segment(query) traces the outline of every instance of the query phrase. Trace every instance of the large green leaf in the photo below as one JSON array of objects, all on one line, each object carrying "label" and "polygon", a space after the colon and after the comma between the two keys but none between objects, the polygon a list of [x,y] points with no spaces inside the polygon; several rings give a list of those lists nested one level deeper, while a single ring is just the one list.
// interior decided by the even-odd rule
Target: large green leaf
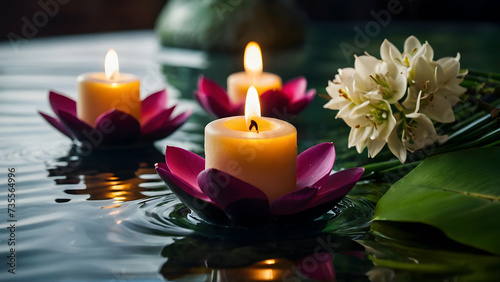
[{"label": "large green leaf", "polygon": [[456,242],[449,239],[438,229],[429,225],[414,223],[403,223],[387,221],[377,221],[372,224],[371,232],[372,238],[356,240],[365,246],[368,258],[374,262],[377,268],[384,269],[394,275],[394,281],[497,281],[500,276],[500,257]]},{"label": "large green leaf", "polygon": [[411,172],[393,185],[377,204],[373,220],[378,221],[410,222],[427,224],[438,228],[448,237],[458,242],[489,252],[500,255],[500,190],[499,173],[500,147],[490,147],[467,150],[429,157]]}]

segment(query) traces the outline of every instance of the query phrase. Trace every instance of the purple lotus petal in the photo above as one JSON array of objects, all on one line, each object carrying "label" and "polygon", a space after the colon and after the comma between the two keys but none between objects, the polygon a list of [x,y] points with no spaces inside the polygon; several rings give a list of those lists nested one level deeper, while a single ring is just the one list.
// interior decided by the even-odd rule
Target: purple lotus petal
[{"label": "purple lotus petal", "polygon": [[198,176],[205,168],[205,162],[203,158],[193,153],[188,151],[181,148],[171,146],[167,146],[165,154],[166,164],[169,170],[175,175],[187,183],[192,187],[197,190],[197,193],[203,193],[198,184]]},{"label": "purple lotus petal", "polygon": [[95,122],[95,130],[102,132],[102,141],[99,145],[97,141],[97,147],[102,145],[107,146],[121,144],[130,144],[137,143],[140,138],[140,130],[141,130],[139,121],[129,114],[118,110],[110,110],[99,115]]},{"label": "purple lotus petal", "polygon": [[180,114],[171,120],[166,121],[156,130],[152,132],[148,133],[142,133],[141,138],[142,142],[149,142],[161,139],[166,137],[171,134],[184,124],[186,120],[190,117],[192,110],[189,110]]},{"label": "purple lotus petal", "polygon": [[330,210],[352,189],[363,173],[364,169],[362,168],[353,168],[338,172],[329,176],[325,184],[319,188],[318,192],[310,202],[299,209],[293,214],[281,215],[277,218],[281,221],[288,222],[312,220],[324,214]]},{"label": "purple lotus petal", "polygon": [[314,89],[310,89],[301,100],[299,100],[290,104],[289,109],[290,114],[296,114],[300,112],[308,105],[309,105],[316,95],[316,90]]},{"label": "purple lotus petal", "polygon": [[182,125],[190,116],[192,112],[192,110],[188,110],[180,114],[171,120],[169,123],[171,127],[178,127]]},{"label": "purple lotus petal", "polygon": [[[210,115],[218,117],[225,117],[229,116],[227,113],[228,109],[225,107],[217,104],[217,100],[213,99],[209,100],[208,98],[209,96],[195,89],[194,94],[193,94],[195,98],[205,111],[207,111]],[[215,102],[215,103],[212,109],[212,107],[211,103]],[[216,113],[221,113],[222,116],[220,116]]]},{"label": "purple lotus petal", "polygon": [[45,120],[55,128],[65,135],[70,138],[72,138],[71,134],[64,125],[61,121],[42,112],[38,112]]},{"label": "purple lotus petal", "polygon": [[315,197],[318,192],[318,188],[305,187],[305,188],[293,191],[279,198],[272,202],[270,208],[271,214],[276,215],[280,215],[291,214],[296,212],[301,209],[305,206]]},{"label": "purple lotus petal", "polygon": [[310,207],[320,205],[327,202],[343,198],[354,186],[363,174],[364,168],[360,167],[352,168],[340,171],[329,176],[325,184],[319,189],[318,193],[313,200],[306,206]]},{"label": "purple lotus petal", "polygon": [[204,92],[198,91],[194,91],[194,95],[197,100],[204,109],[211,114],[218,117],[227,117],[236,115],[240,115],[243,110],[244,103],[242,102],[238,104],[233,104],[226,98],[227,101],[222,100],[218,100],[218,98],[211,95],[206,95],[202,93]]},{"label": "purple lotus petal", "polygon": [[53,110],[56,114],[57,116],[60,111],[63,111],[74,116],[78,115],[77,114],[77,109],[76,102],[73,100],[65,96],[52,91],[49,91],[49,99],[51,106]]},{"label": "purple lotus petal", "polygon": [[198,179],[198,184],[205,195],[209,196],[216,205],[224,210],[229,218],[234,222],[238,224],[249,225],[255,225],[267,222],[269,215],[269,204],[268,199],[264,192],[254,186],[217,169],[206,169],[199,174]]},{"label": "purple lotus petal", "polygon": [[222,171],[213,168],[204,170],[198,175],[198,184],[205,195],[211,198],[219,207],[224,208],[232,202],[243,199],[257,199],[268,200],[266,194],[256,187]]},{"label": "purple lotus petal", "polygon": [[205,220],[225,224],[229,224],[230,221],[223,210],[214,205],[210,199],[203,194],[194,189],[189,185],[171,173],[165,163],[159,163],[154,165],[160,176],[170,189],[189,209]]},{"label": "purple lotus petal", "polygon": [[305,187],[319,187],[323,185],[332,169],[335,159],[335,149],[333,143],[322,143],[310,148],[298,155],[297,160],[297,189],[301,189]]},{"label": "purple lotus petal", "polygon": [[169,120],[176,106],[173,106],[173,107],[166,109],[161,110],[158,114],[153,117],[148,121],[143,121],[142,124],[141,130],[142,134],[149,134],[159,129],[163,124]]},{"label": "purple lotus petal", "polygon": [[193,95],[197,101],[202,107],[202,108],[210,114],[214,116],[216,116],[214,112],[211,110],[210,105],[208,102],[207,97],[206,99],[207,95],[206,94],[199,91],[200,90],[195,90],[193,93]]},{"label": "purple lotus petal", "polygon": [[210,96],[224,104],[230,104],[230,101],[228,96],[226,90],[219,85],[219,84],[212,80],[204,77],[205,76],[201,75],[198,80],[198,88],[202,95],[210,95]]},{"label": "purple lotus petal", "polygon": [[249,226],[266,224],[272,222],[279,224],[287,224],[312,220],[317,218],[333,208],[354,186],[364,172],[364,168],[353,168],[336,173],[329,176],[335,157],[335,151],[332,143],[322,143],[307,150],[298,157],[298,174],[304,174],[298,178],[298,183],[311,184],[289,193],[277,199],[270,205],[264,192],[254,186],[224,172],[216,169],[204,169],[204,159],[195,154],[180,148],[168,147],[165,154],[166,164],[157,164],[156,168],[160,176],[175,194],[194,212],[204,219],[219,223]]},{"label": "purple lotus petal", "polygon": [[144,126],[142,133],[141,130],[141,124],[133,117],[128,114],[119,111],[111,110],[100,115],[94,124],[88,124],[77,117],[77,106],[75,101],[65,96],[49,90],[49,100],[52,108],[56,114],[56,118],[50,116],[40,112],[41,116],[57,129],[70,138],[91,144],[84,144],[96,147],[100,146],[129,145],[141,142],[151,142],[165,137],[171,134],[185,122],[192,112],[188,111],[173,118],[171,117],[174,107],[166,109],[167,99],[167,94],[164,89],[150,95],[141,102],[141,120]]},{"label": "purple lotus petal", "polygon": [[219,85],[214,81],[204,77],[205,76],[200,76],[198,82],[198,90],[194,90],[194,96],[203,108],[212,115],[219,117],[225,117],[239,115],[243,114],[244,102],[234,103],[230,100],[228,96],[226,91]]},{"label": "purple lotus petal", "polygon": [[279,90],[269,90],[262,94],[260,97],[262,116],[275,117],[281,119],[285,119],[289,113],[288,107],[289,103],[289,99],[285,93]]},{"label": "purple lotus petal", "polygon": [[[307,106],[311,102],[315,95],[315,89],[306,92],[307,82],[304,77],[299,77],[286,82],[283,86],[282,90],[278,91],[270,90],[260,96],[263,115],[283,119],[288,119],[292,118]],[[244,101],[237,103],[233,103],[229,98],[225,89],[210,79],[200,76],[198,83],[198,90],[194,91],[194,96],[201,106],[209,113],[217,117],[226,117],[244,114]]]},{"label": "purple lotus petal", "polygon": [[284,92],[288,95],[290,102],[295,102],[300,100],[303,99],[304,94],[306,91],[307,84],[307,80],[303,77],[299,77],[288,81],[283,85],[282,90]]},{"label": "purple lotus petal", "polygon": [[141,103],[141,123],[144,124],[148,123],[152,118],[159,115],[167,106],[167,94],[165,89],[164,89],[150,95],[144,99]]},{"label": "purple lotus petal", "polygon": [[[76,139],[82,141],[88,141],[92,143],[96,143],[89,141],[95,138],[94,134],[102,134],[92,127],[86,123],[77,118],[75,115],[68,113],[64,111],[59,111],[57,114],[60,118],[63,124],[70,133],[73,139]],[[97,140],[100,142],[101,140]]]},{"label": "purple lotus petal", "polygon": [[330,210],[352,189],[363,173],[364,169],[362,168],[352,168],[330,175],[330,176],[325,184],[320,189],[318,193],[310,203],[305,206],[301,210],[294,214],[280,216],[278,219],[284,222],[304,221],[316,219]]},{"label": "purple lotus petal", "polygon": [[206,202],[213,203],[213,201],[200,190],[197,184],[194,186],[183,178],[177,175],[169,169],[168,165],[164,163],[156,163],[155,167],[158,173],[163,180],[167,179],[169,181],[173,182],[173,184],[188,194],[192,197],[202,200]]}]

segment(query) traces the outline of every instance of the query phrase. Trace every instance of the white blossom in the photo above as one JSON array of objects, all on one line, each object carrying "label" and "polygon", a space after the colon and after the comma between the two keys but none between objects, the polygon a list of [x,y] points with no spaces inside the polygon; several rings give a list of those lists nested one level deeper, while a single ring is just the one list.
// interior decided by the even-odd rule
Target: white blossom
[{"label": "white blossom", "polygon": [[415,36],[410,36],[405,40],[403,54],[390,42],[385,39],[380,48],[381,60],[367,54],[355,58],[354,68],[347,68],[339,69],[333,81],[329,81],[326,90],[331,99],[324,107],[338,111],[336,118],[342,118],[351,128],[348,146],[353,147],[360,153],[367,147],[370,158],[376,156],[387,143],[390,150],[402,163],[406,160],[408,151],[412,152],[446,139],[437,135],[433,122],[449,123],[455,120],[454,113],[452,107],[460,100],[460,96],[467,90],[460,85],[467,73],[460,71],[460,55],[434,60],[434,50],[427,41],[423,45]]},{"label": "white blossom", "polygon": [[405,162],[407,155],[407,151],[413,152],[423,148],[432,144],[438,140],[438,136],[433,123],[427,116],[421,113],[412,113],[405,116],[405,119],[398,120],[388,139],[388,146],[392,153],[403,163]]},{"label": "white blossom", "polygon": [[396,121],[392,113],[391,107],[387,101],[382,100],[377,103],[373,103],[368,101],[354,107],[354,108],[349,116],[344,117],[344,120],[351,128],[348,147],[355,147],[360,154],[367,146],[370,157],[373,157],[379,153],[387,141],[396,123]]},{"label": "white blossom", "polygon": [[410,75],[409,77],[410,83],[406,100],[402,104],[409,110],[414,110],[418,94],[422,92],[420,104],[420,111],[425,114],[430,118],[438,122],[447,123],[453,122],[455,119],[452,107],[459,101],[459,97],[467,90],[459,85],[463,80],[465,73],[460,73],[459,55],[455,58],[444,58],[437,61],[429,61],[423,56],[415,58],[415,63],[411,67],[409,71]]}]

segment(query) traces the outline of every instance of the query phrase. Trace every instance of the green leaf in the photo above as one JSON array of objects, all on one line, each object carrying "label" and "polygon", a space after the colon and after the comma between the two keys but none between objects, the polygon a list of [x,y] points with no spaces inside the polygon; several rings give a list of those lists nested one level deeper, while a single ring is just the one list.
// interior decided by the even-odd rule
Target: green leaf
[{"label": "green leaf", "polygon": [[[497,281],[500,276],[500,257],[456,242],[449,239],[438,229],[429,225],[414,223],[405,223],[386,221],[377,221],[372,224],[371,231],[372,238],[355,241],[365,246],[368,258],[374,262],[376,266],[391,271],[394,276],[393,281]],[[397,269],[401,271],[392,270]]]},{"label": "green leaf", "polygon": [[441,230],[447,237],[458,242],[492,253],[500,255],[500,184],[498,180],[500,153],[500,147],[490,147],[466,150],[434,156],[426,159],[410,173],[393,185],[376,205],[373,221],[386,221],[420,223],[431,225]]}]

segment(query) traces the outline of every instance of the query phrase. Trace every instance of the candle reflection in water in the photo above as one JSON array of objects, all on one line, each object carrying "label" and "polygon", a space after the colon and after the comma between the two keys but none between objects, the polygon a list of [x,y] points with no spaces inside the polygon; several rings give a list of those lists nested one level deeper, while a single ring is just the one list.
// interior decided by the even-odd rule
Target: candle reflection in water
[{"label": "candle reflection in water", "polygon": [[236,268],[230,268],[219,270],[217,272],[217,281],[282,281],[285,277],[286,272],[290,272],[294,265],[293,262],[286,259],[276,258],[278,259],[268,259],[258,262],[246,267]]},{"label": "candle reflection in water", "polygon": [[159,271],[167,281],[187,281],[194,277],[207,279],[201,281],[338,281],[365,281],[366,277],[348,272],[345,264],[335,265],[335,261],[350,261],[361,269],[369,270],[372,266],[370,260],[364,256],[364,247],[346,237],[339,237],[325,233],[317,233],[305,237],[287,240],[276,240],[252,241],[250,237],[240,237],[238,241],[204,237],[206,232],[198,233],[195,229],[195,233],[175,241],[162,250],[162,256],[168,258]]},{"label": "candle reflection in water", "polygon": [[[134,152],[129,150],[123,149],[95,151],[88,156],[84,156],[77,152],[77,148],[73,147],[69,152],[67,156],[59,158],[53,162],[47,164],[50,177],[55,177],[54,181],[59,185],[63,185],[67,187],[78,184],[78,188],[68,188],[63,191],[70,195],[89,195],[87,200],[91,201],[100,200],[113,200],[112,203],[101,208],[113,208],[120,207],[123,202],[141,199],[148,197],[142,192],[147,192],[164,191],[165,189],[155,172],[153,164],[164,159],[164,155],[159,152],[155,147],[152,146],[143,148]],[[56,202],[67,202],[72,199],[56,199]],[[83,188],[79,184],[83,184]]]},{"label": "candle reflection in water", "polygon": [[293,260],[282,258],[268,259],[258,262],[246,267],[236,268],[229,268],[217,271],[217,281],[305,281],[336,281],[335,272],[332,260],[332,254],[324,252],[322,253],[312,254],[300,259]]},{"label": "candle reflection in water", "polygon": [[156,172],[151,169],[140,168],[134,175],[124,176],[124,175],[109,173],[102,173],[94,175],[83,175],[83,184],[85,185],[85,189],[68,189],[64,190],[67,194],[74,195],[89,195],[88,200],[113,200],[112,204],[101,208],[113,208],[120,207],[123,202],[141,199],[148,197],[141,193],[148,190],[140,185],[143,183],[151,182],[152,181],[139,178],[143,174],[153,174]]}]

